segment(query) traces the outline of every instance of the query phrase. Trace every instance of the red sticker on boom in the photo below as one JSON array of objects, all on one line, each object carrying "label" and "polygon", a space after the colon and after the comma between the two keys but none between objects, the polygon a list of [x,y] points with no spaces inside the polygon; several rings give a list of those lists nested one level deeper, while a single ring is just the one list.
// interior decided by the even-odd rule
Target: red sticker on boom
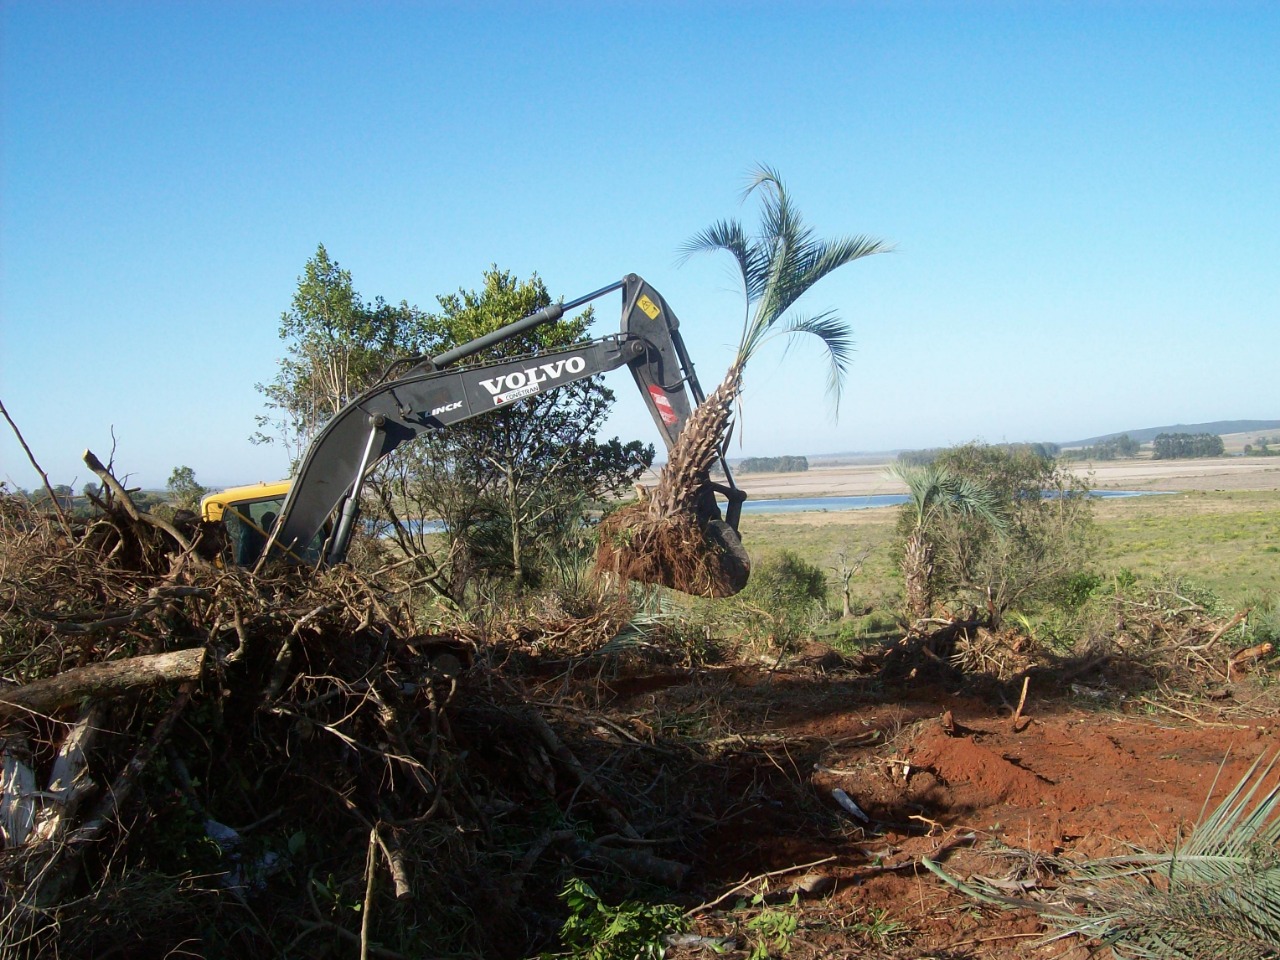
[{"label": "red sticker on boom", "polygon": [[679,419],[662,387],[655,385],[650,385],[648,389],[654,404],[663,422],[668,425],[675,425]]}]

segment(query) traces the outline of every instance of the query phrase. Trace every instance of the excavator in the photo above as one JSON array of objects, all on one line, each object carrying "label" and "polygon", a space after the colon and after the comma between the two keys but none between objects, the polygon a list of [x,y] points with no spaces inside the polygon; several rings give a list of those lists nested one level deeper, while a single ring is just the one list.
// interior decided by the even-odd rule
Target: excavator
[{"label": "excavator", "polygon": [[[496,330],[433,357],[407,357],[391,363],[378,382],[339,411],[310,444],[293,481],[232,488],[206,496],[200,505],[203,521],[225,524],[235,563],[252,566],[261,556],[309,565],[342,563],[356,525],[362,485],[374,466],[406,441],[590,377],[627,365],[668,450],[672,448],[695,407],[706,400],[679,331],[679,321],[663,297],[640,276],[633,274],[567,303],[552,304]],[[567,347],[501,361],[457,366],[461,361],[618,290],[623,302],[620,332]],[[743,589],[749,576],[750,562],[737,531],[745,493],[737,487],[723,454],[718,462],[725,481],[708,480],[699,497],[697,518],[710,548],[717,551],[729,593]]]}]

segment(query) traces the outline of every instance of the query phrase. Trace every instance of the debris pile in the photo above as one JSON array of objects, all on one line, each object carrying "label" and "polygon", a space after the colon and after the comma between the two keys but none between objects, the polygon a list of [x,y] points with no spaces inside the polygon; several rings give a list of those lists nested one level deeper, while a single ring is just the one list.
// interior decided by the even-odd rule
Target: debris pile
[{"label": "debris pile", "polygon": [[[623,608],[579,618],[549,610],[519,623],[420,623],[410,600],[417,586],[391,565],[365,575],[346,567],[315,573],[279,565],[254,574],[221,561],[211,531],[141,513],[109,470],[99,464],[104,483],[93,519],[75,522],[38,513],[23,499],[0,496],[0,826],[0,953],[14,956],[163,955],[181,944],[248,957],[349,952],[356,943],[375,956],[416,956],[443,950],[520,957],[555,940],[564,908],[555,895],[570,876],[603,871],[614,885],[638,882],[677,886],[689,867],[646,842],[648,831],[679,821],[693,785],[663,767],[671,749],[560,707],[557,697],[533,694],[538,663],[600,645],[619,634],[627,619]],[[659,782],[661,801],[634,800]]]}]

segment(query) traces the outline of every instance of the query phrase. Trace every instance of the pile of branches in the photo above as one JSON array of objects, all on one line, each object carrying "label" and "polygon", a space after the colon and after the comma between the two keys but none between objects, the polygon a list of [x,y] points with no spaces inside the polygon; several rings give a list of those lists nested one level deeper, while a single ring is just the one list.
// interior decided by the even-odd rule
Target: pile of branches
[{"label": "pile of branches", "polygon": [[1074,628],[1080,631],[1080,639],[1071,650],[1042,636],[1030,618],[1014,617],[995,627],[975,609],[952,616],[917,620],[898,643],[882,651],[880,668],[893,677],[916,676],[922,673],[990,678],[1005,684],[1036,673],[1065,682],[1092,672],[1104,673],[1109,683],[1135,690],[1161,686],[1189,692],[1222,691],[1271,659],[1275,653],[1272,642],[1257,639],[1251,631],[1250,610],[1229,611],[1216,598],[1181,584],[1162,582],[1142,588],[1130,588],[1094,598],[1078,613]]},{"label": "pile of branches", "polygon": [[1031,637],[1009,625],[994,630],[983,624],[958,633],[951,656],[951,663],[963,673],[980,673],[989,675],[1001,681],[1008,681],[1023,675],[1034,666],[1045,661],[1045,653]]},{"label": "pile of branches", "polygon": [[[519,957],[555,939],[563,907],[555,895],[570,876],[604,870],[615,882],[678,885],[688,867],[651,851],[645,832],[672,823],[687,793],[672,772],[663,810],[625,801],[664,777],[665,754],[635,739],[618,746],[596,721],[549,720],[511,674],[493,669],[507,641],[473,625],[448,629],[417,623],[410,600],[417,586],[390,567],[363,575],[347,567],[317,573],[284,566],[254,573],[220,562],[213,531],[175,525],[139,511],[109,469],[97,463],[104,484],[95,518],[77,524],[37,513],[23,500],[0,496],[0,840],[0,956],[168,955],[174,948],[245,956],[333,955],[414,956],[444,952]],[[546,615],[547,649],[568,649],[573,620]],[[618,631],[612,616],[582,620],[593,643]]]},{"label": "pile of branches", "polygon": [[1102,625],[1101,640],[1095,637],[1090,645],[1114,661],[1119,661],[1155,681],[1187,689],[1213,687],[1239,679],[1273,652],[1271,642],[1250,643],[1249,609],[1232,613],[1221,609],[1215,598],[1199,596],[1177,583],[1159,585],[1139,596],[1119,592],[1110,603],[1108,620]]}]

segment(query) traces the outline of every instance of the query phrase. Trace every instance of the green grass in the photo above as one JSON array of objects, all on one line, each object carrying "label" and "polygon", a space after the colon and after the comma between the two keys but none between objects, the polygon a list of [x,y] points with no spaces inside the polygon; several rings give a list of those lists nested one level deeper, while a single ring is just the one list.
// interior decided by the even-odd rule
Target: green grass
[{"label": "green grass", "polygon": [[[852,588],[855,604],[881,606],[901,593],[901,581],[896,553],[898,546],[894,538],[896,508],[864,511],[854,524],[825,513],[795,515],[744,515],[740,527],[743,541],[754,560],[784,550],[790,550],[826,571],[833,580],[841,550],[852,560],[867,552],[861,571],[853,579]],[[839,598],[836,587],[831,587],[831,601],[838,606]]]},{"label": "green grass", "polygon": [[1156,576],[1164,573],[1191,578],[1223,598],[1230,606],[1243,607],[1265,599],[1280,600],[1280,491],[1250,492],[1203,492],[1100,503],[1097,517],[1105,538],[1096,563],[1103,574],[1127,569],[1141,576]]},{"label": "green grass", "polygon": [[[1095,571],[1107,577],[1125,569],[1145,578],[1169,574],[1191,578],[1237,608],[1265,602],[1280,603],[1280,491],[1217,491],[1098,501],[1095,515],[1102,538],[1094,561]],[[842,548],[852,557],[869,550],[864,566],[853,582],[854,603],[889,610],[902,591],[894,535],[896,508],[863,511],[854,523],[833,514],[774,515],[748,514],[742,518],[741,531],[746,548],[757,558],[786,549],[830,572]],[[830,603],[838,607],[839,597],[833,586]]]}]

